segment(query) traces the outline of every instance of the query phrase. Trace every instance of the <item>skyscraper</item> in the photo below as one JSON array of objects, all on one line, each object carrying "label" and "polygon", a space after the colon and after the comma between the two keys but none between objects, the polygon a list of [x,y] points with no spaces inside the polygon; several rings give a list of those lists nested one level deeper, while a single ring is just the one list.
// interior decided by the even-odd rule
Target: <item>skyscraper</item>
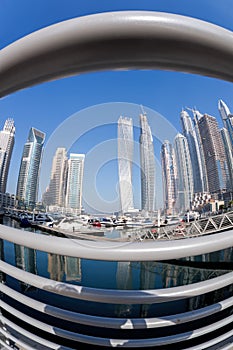
[{"label": "skyscraper", "polygon": [[126,212],[134,207],[133,200],[132,177],[133,150],[133,124],[131,118],[124,118],[121,116],[118,120],[118,161],[119,183],[119,188],[121,211]]},{"label": "skyscraper", "polygon": [[150,212],[154,211],[155,207],[155,164],[154,155],[153,140],[150,127],[149,127],[146,115],[144,113],[140,115],[141,136],[140,134],[140,149],[141,183],[141,205],[143,210]]},{"label": "skyscraper", "polygon": [[224,101],[220,99],[218,102],[218,108],[223,122],[224,126],[227,130],[228,131],[231,142],[231,146],[233,149],[233,116],[230,112],[230,111],[228,107]]},{"label": "skyscraper", "polygon": [[223,142],[226,155],[226,158],[228,167],[227,182],[226,187],[227,185],[227,190],[232,191],[233,191],[233,151],[229,134],[226,128],[223,128],[219,131],[221,131],[221,134]]},{"label": "skyscraper", "polygon": [[191,160],[188,144],[187,140],[185,136],[180,133],[176,135],[174,142],[175,155],[176,159],[177,171],[177,210],[181,212],[188,211],[191,207],[191,203],[193,199],[193,178]]},{"label": "skyscraper", "polygon": [[30,130],[27,141],[24,146],[19,173],[17,187],[16,195],[18,199],[23,200],[28,205],[36,203],[38,194],[39,174],[40,167],[42,155],[42,150],[46,134],[32,127]]},{"label": "skyscraper", "polygon": [[200,169],[201,176],[203,188],[202,192],[207,193],[209,193],[208,180],[207,176],[207,172],[205,160],[204,151],[202,142],[202,138],[200,133],[198,121],[202,118],[203,114],[201,114],[198,110],[194,109],[192,110],[193,114],[193,119],[194,127],[197,143],[197,152]]},{"label": "skyscraper", "polygon": [[46,193],[46,199],[47,197],[46,204],[49,205],[54,205],[61,206],[61,207],[65,206],[65,194],[66,190],[67,170],[67,162],[68,162],[66,149],[64,148],[57,148],[56,152],[53,159],[52,167],[51,171],[49,187]]},{"label": "skyscraper", "polygon": [[6,190],[7,182],[10,163],[11,158],[14,145],[15,135],[15,129],[14,120],[9,118],[5,121],[5,123],[2,131],[0,131],[0,192],[5,194]]},{"label": "skyscraper", "polygon": [[209,191],[211,193],[215,193],[220,192],[227,189],[227,165],[226,156],[223,143],[218,125],[216,118],[205,113],[198,121],[198,126],[200,133],[203,148],[206,167],[208,183]]},{"label": "skyscraper", "polygon": [[182,110],[181,114],[180,112],[181,123],[183,131],[183,135],[186,137],[188,144],[191,160],[192,169],[193,175],[193,179],[194,191],[195,193],[202,192],[203,192],[204,189],[203,178],[201,162],[200,151],[197,140],[196,132],[191,119],[189,115],[186,111]]},{"label": "skyscraper", "polygon": [[77,154],[71,153],[68,162],[68,174],[67,179],[66,200],[66,207],[76,209],[77,213],[81,213],[82,205],[82,189],[83,179],[84,163],[85,155],[83,154]]},{"label": "skyscraper", "polygon": [[161,153],[162,173],[163,189],[164,207],[166,214],[173,214],[173,216],[175,211],[176,197],[176,168],[174,156],[174,151],[172,146],[170,142],[166,140],[165,140],[161,148]]}]

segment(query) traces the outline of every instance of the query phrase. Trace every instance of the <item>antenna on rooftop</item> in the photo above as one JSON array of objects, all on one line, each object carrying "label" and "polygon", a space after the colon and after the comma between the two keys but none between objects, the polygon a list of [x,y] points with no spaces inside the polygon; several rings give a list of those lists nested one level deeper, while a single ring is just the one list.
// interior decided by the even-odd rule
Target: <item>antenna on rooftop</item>
[{"label": "antenna on rooftop", "polygon": [[190,108],[188,107],[186,107],[184,108],[192,112],[195,112],[196,109]]},{"label": "antenna on rooftop", "polygon": [[143,105],[140,105],[141,110],[143,115],[146,115],[147,114],[144,109]]}]

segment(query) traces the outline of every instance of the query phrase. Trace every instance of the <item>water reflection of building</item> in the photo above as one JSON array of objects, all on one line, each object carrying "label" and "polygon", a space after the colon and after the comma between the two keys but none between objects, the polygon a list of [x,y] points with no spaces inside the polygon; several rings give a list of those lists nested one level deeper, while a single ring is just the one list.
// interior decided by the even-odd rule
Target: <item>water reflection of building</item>
[{"label": "water reflection of building", "polygon": [[52,254],[48,254],[48,271],[52,280],[59,281],[81,281],[82,276],[81,269],[81,259],[72,257],[68,257],[60,255]]},{"label": "water reflection of building", "polygon": [[72,257],[65,257],[65,265],[66,281],[79,281],[79,283],[82,279],[81,263],[81,259],[80,258]]},{"label": "water reflection of building", "polygon": [[[116,283],[117,289],[124,290],[132,289],[132,263],[130,262],[117,262]],[[121,305],[116,305],[116,307],[115,311],[117,316],[120,317],[126,317],[130,315],[131,313],[132,305],[127,304],[123,304]]]},{"label": "water reflection of building", "polygon": [[50,279],[57,281],[63,281],[65,273],[65,261],[64,256],[59,255],[55,254],[48,254],[48,271],[50,275]]},{"label": "water reflection of building", "polygon": [[[155,288],[156,278],[156,273],[154,265],[154,262],[146,261],[140,263],[140,289],[145,290],[149,289],[153,289]],[[150,309],[151,305],[149,304],[142,304],[140,310],[140,317],[147,317],[149,309]]]},{"label": "water reflection of building", "polygon": [[[0,260],[4,261],[5,260],[4,255],[4,240],[0,239]],[[5,275],[1,270],[0,272],[0,283],[4,281],[5,281]]]},{"label": "water reflection of building", "polygon": [[[14,244],[15,256],[15,266],[18,268],[36,275],[37,274],[36,255],[36,251],[33,249],[18,245]],[[22,291],[28,290],[28,288],[34,288],[23,282],[20,282],[20,284]]]}]

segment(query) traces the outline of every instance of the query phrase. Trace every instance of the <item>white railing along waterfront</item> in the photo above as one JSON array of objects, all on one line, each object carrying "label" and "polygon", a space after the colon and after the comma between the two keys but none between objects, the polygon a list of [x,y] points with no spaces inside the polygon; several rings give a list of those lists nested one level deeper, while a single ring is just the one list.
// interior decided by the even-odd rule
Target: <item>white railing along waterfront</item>
[{"label": "white railing along waterfront", "polygon": [[132,230],[131,236],[133,240],[139,241],[143,241],[149,239],[155,240],[160,239],[166,240],[186,238],[197,237],[221,232],[222,231],[233,230],[233,211],[217,215],[209,216],[205,218],[195,220],[189,223],[181,222],[177,224],[173,225],[168,225],[163,227],[155,228],[150,228],[138,229]]}]

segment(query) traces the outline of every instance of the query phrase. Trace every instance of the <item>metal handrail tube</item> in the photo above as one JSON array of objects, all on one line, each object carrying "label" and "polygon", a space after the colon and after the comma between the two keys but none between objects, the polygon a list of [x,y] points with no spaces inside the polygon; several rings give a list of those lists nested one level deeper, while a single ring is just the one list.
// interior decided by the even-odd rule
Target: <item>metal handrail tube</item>
[{"label": "metal handrail tube", "polygon": [[[45,346],[49,349],[60,350],[73,350],[72,348],[64,347],[49,341],[38,336],[28,331],[9,320],[5,317],[1,315],[0,314],[0,318],[1,322],[3,322],[5,326],[8,326],[16,332],[31,340],[32,340],[41,345]],[[30,346],[18,338],[9,333],[7,329],[5,331],[4,329],[0,327],[0,333],[1,333],[7,338],[8,338],[17,344],[17,343],[23,347],[23,349],[28,350],[35,350],[35,348]]]},{"label": "metal handrail tube", "polygon": [[0,284],[0,291],[8,296],[29,307],[35,310],[57,318],[81,324],[97,327],[116,329],[146,329],[171,326],[185,323],[209,316],[224,310],[232,306],[233,304],[233,297],[224,300],[212,305],[199,309],[183,313],[154,318],[115,318],[94,316],[90,315],[77,313],[72,311],[66,310],[43,303],[24,295],[3,284]]},{"label": "metal handrail tube", "polygon": [[216,25],[192,18],[168,13],[141,11],[113,12],[103,13],[72,19],[44,28],[25,37],[2,49],[0,53],[0,97],[4,96],[23,88],[54,79],[92,71],[116,69],[163,69],[193,73],[226,80],[233,81],[233,37],[232,32]]},{"label": "metal handrail tube", "polygon": [[10,306],[4,302],[0,300],[0,306],[8,312],[12,314],[16,317],[31,325],[48,333],[67,339],[89,344],[108,347],[110,346],[115,347],[119,346],[128,348],[129,347],[140,347],[144,346],[148,347],[153,346],[159,346],[171,344],[193,339],[214,331],[229,324],[233,322],[233,315],[229,316],[224,319],[203,327],[190,331],[178,334],[155,338],[137,339],[115,339],[98,337],[76,333],[53,326],[30,317]]},{"label": "metal handrail tube", "polygon": [[[0,329],[0,334],[1,334],[8,339],[9,339],[13,342],[21,346],[22,346],[23,349],[28,350],[35,350],[34,348],[26,344],[26,343],[19,339],[15,337],[9,333],[5,331],[1,328]],[[12,349],[13,348],[9,346],[9,347],[6,348],[12,350]],[[4,346],[8,345],[4,343],[3,343]],[[0,315],[0,319],[2,318]]]},{"label": "metal handrail tube", "polygon": [[[0,339],[0,343],[3,347],[4,345],[4,350],[7,349],[8,350],[12,350],[12,347],[9,346],[4,342]],[[0,332],[1,334],[1,330]],[[26,350],[26,348],[24,349]]]},{"label": "metal handrail tube", "polygon": [[[183,349],[181,350],[201,350],[208,349],[213,350],[213,346],[217,345],[215,344],[219,344],[222,345],[220,343],[225,341],[229,339],[233,340],[233,330],[232,330],[216,338],[211,339],[211,340],[206,342],[199,345],[198,345]],[[218,348],[220,350],[232,350],[232,340],[231,343],[226,345],[227,346],[221,346],[221,348]]]},{"label": "metal handrail tube", "polygon": [[74,285],[56,281],[39,276],[33,274],[10,265],[0,260],[0,270],[16,279],[45,291],[77,299],[103,303],[122,304],[141,304],[164,303],[166,302],[189,298],[208,293],[225,287],[233,283],[233,272],[227,273],[221,276],[213,278],[209,280],[181,286],[163,289],[133,290],[118,290],[94,288]]},{"label": "metal handrail tube", "polygon": [[228,248],[233,246],[233,230],[213,234],[208,236],[177,240],[167,242],[163,241],[135,242],[125,242],[87,241],[74,239],[70,239],[51,236],[41,235],[32,232],[24,231],[8,227],[2,225],[0,228],[0,238],[29,248],[38,250],[49,253],[95,260],[112,261],[155,261],[175,259],[190,256],[195,256]]}]

